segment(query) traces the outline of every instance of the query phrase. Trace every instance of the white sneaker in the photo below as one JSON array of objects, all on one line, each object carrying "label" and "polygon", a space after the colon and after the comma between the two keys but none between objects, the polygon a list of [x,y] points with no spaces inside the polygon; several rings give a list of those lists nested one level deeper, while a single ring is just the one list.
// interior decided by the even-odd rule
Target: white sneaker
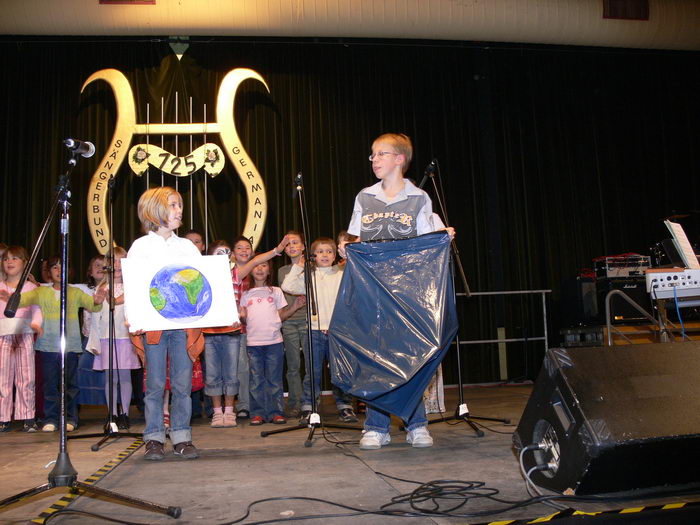
[{"label": "white sneaker", "polygon": [[389,444],[391,440],[390,433],[383,433],[375,431],[363,431],[363,435],[361,439],[359,444],[359,448],[363,450],[373,450],[380,449],[381,446]]},{"label": "white sneaker", "polygon": [[55,432],[57,429],[56,425],[52,423],[48,423],[42,426],[42,431],[45,432]]},{"label": "white sneaker", "polygon": [[415,448],[425,448],[433,446],[433,439],[425,426],[422,426],[408,432],[405,440]]}]

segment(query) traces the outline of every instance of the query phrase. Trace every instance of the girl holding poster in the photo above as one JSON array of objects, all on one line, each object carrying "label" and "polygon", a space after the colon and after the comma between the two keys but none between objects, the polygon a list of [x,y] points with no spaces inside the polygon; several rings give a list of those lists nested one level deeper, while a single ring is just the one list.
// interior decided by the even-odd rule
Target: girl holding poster
[{"label": "girl holding poster", "polygon": [[[192,407],[191,403],[192,371],[193,362],[205,347],[201,329],[178,329],[144,332],[140,330],[133,333],[135,346],[145,354],[146,379],[144,440],[146,444],[145,460],[163,460],[165,453],[164,446],[166,435],[163,417],[163,399],[166,380],[166,362],[170,367],[169,373],[172,396],[170,438],[173,444],[174,454],[187,459],[197,458],[199,454],[192,441],[190,423]],[[156,257],[201,257],[201,253],[189,239],[179,237],[173,232],[182,224],[182,196],[172,187],[156,187],[148,190],[139,198],[137,213],[146,235],[134,241],[128,253],[127,259],[146,259]]]}]

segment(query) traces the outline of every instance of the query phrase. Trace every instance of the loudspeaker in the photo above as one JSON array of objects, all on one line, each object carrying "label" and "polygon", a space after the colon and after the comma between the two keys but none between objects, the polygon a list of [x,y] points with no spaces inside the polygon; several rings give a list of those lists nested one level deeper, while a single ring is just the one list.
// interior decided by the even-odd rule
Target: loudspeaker
[{"label": "loudspeaker", "polygon": [[[596,284],[599,320],[600,324],[605,324],[605,300],[608,293],[613,290],[619,290],[623,292],[639,305],[647,312],[651,312],[651,302],[649,294],[646,291],[646,283],[644,275],[639,277],[617,278],[601,278],[597,279]],[[635,308],[620,296],[612,296],[610,304],[611,324],[630,324],[642,322],[648,323],[649,321]]]},{"label": "loudspeaker", "polygon": [[634,490],[642,488],[700,483],[700,342],[687,342],[606,347],[553,349],[547,351],[540,373],[513,438],[515,448],[519,451],[530,445],[540,443],[546,449],[524,452],[523,461],[526,472],[533,467],[551,465],[551,470],[534,471],[530,478],[538,485],[561,493],[592,494]]},{"label": "loudspeaker", "polygon": [[567,280],[562,282],[560,290],[560,302],[561,318],[564,326],[577,326],[594,324],[599,322],[596,289],[596,283],[594,279],[579,276],[574,279]]}]

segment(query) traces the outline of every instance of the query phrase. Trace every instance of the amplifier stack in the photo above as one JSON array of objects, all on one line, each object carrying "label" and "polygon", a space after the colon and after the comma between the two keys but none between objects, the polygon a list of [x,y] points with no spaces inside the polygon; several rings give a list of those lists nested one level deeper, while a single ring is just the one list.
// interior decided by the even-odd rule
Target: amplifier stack
[{"label": "amplifier stack", "polygon": [[[605,312],[605,299],[608,293],[613,290],[618,290],[622,291],[646,311],[651,311],[651,304],[646,288],[645,271],[651,267],[651,258],[647,256],[631,254],[616,256],[601,257],[594,260],[594,265],[596,276],[596,290],[598,309],[598,322],[602,324],[606,323]],[[624,299],[614,295],[611,299],[610,315],[612,324],[631,324],[645,321],[644,316]]]}]

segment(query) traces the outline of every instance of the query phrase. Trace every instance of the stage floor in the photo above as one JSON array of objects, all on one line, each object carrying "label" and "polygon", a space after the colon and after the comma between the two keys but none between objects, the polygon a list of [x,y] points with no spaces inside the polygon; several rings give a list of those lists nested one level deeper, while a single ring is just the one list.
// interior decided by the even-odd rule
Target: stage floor
[{"label": "stage floor", "polygon": [[[410,523],[460,524],[533,519],[558,512],[542,504],[512,509],[499,514],[468,517],[394,517],[365,514],[321,502],[294,498],[315,498],[370,511],[392,502],[392,498],[414,491],[419,485],[405,481],[458,480],[462,482],[483,482],[486,487],[498,490],[498,497],[513,502],[529,498],[511,444],[511,435],[529,397],[531,385],[465,387],[465,399],[472,414],[511,419],[513,424],[487,423],[484,437],[478,437],[465,423],[440,423],[429,426],[436,445],[427,449],[414,449],[404,441],[404,433],[393,427],[391,444],[377,451],[361,451],[357,445],[360,433],[355,430],[316,430],[312,446],[304,447],[308,429],[260,438],[260,431],[279,429],[277,425],[249,426],[247,420],[231,429],[211,429],[208,420],[194,420],[193,437],[202,457],[193,461],[173,457],[168,443],[166,459],[157,463],[143,460],[143,446],[132,453],[134,438],[111,439],[97,453],[90,450],[99,438],[68,440],[68,453],[81,481],[94,479],[99,487],[167,506],[182,506],[182,516],[178,520],[104,499],[70,495],[64,487],[20,500],[0,513],[0,523],[22,523],[39,517],[54,508],[66,508],[96,513],[132,522],[149,523],[228,523],[244,516],[250,503],[276,497],[253,506],[245,523],[312,515],[320,518],[300,521],[304,523],[341,524]],[[12,432],[0,434],[0,500],[47,482],[50,467],[44,467],[58,455],[58,434]],[[666,510],[657,521],[638,507],[700,500],[700,496],[681,498],[576,506],[585,511],[638,508],[633,512],[607,514],[593,519],[598,523],[635,516],[637,523],[680,523],[674,517],[698,507],[692,503],[679,510]],[[84,406],[82,427],[71,436],[101,431],[104,408]],[[455,510],[458,515],[505,508],[504,504],[477,498]],[[98,518],[76,515],[56,516],[50,523],[99,523]],[[323,398],[324,421],[329,424],[339,424],[329,395]],[[457,389],[446,389],[448,411],[457,405]],[[132,406],[132,431],[141,431],[143,423]],[[408,511],[410,507],[404,503],[391,509]],[[458,502],[441,500],[442,509]],[[430,509],[431,502],[425,501],[416,504]],[[653,521],[638,521],[645,515]]]}]

